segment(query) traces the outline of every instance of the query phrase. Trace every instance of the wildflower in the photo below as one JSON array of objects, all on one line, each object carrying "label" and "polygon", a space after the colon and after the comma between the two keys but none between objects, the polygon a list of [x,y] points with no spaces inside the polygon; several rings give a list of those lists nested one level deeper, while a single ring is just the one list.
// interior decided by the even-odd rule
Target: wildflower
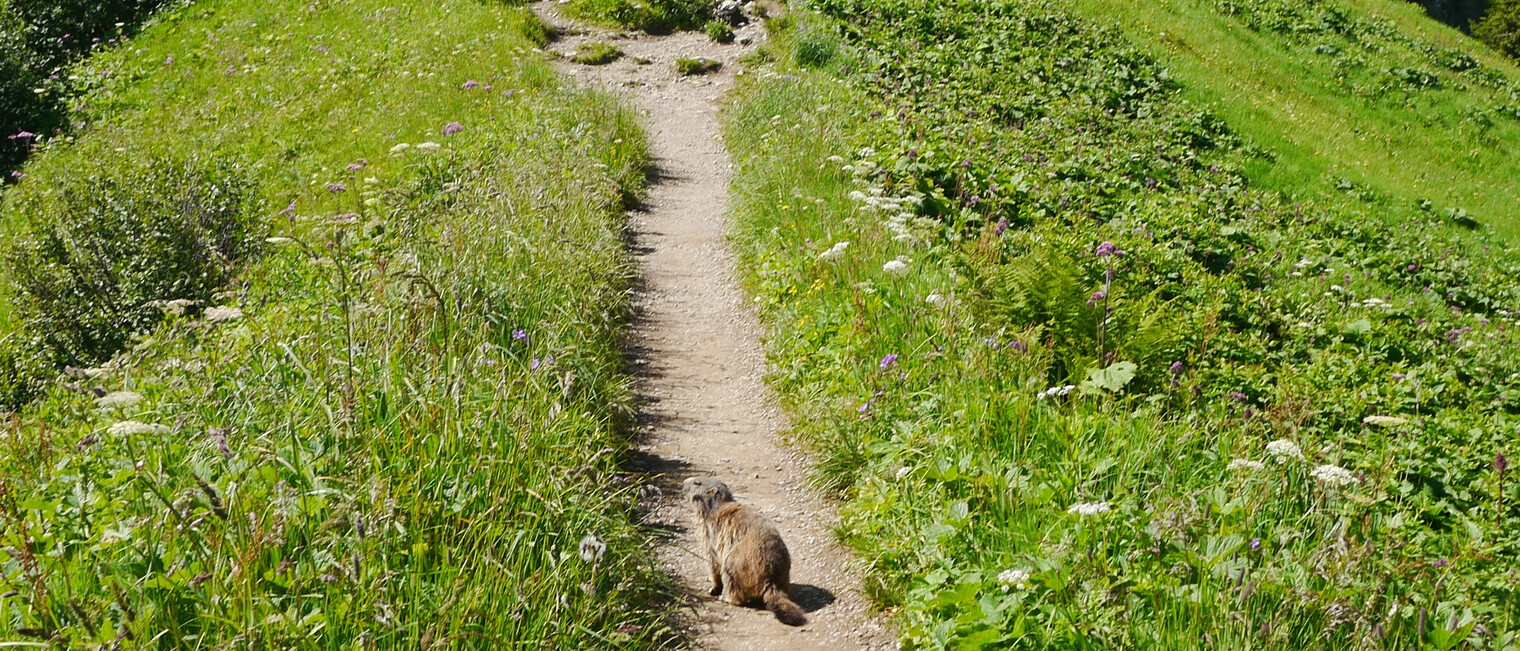
[{"label": "wildflower", "polygon": [[1327,464],[1317,466],[1311,471],[1311,475],[1320,482],[1333,486],[1344,486],[1357,483],[1357,477],[1348,470],[1339,466]]},{"label": "wildflower", "polygon": [[1280,463],[1293,459],[1303,460],[1303,455],[1301,449],[1297,444],[1285,439],[1279,439],[1269,442],[1266,446],[1266,452],[1274,457],[1274,459]]},{"label": "wildflower", "polygon": [[1029,580],[1031,575],[1031,571],[1024,569],[1010,569],[1000,572],[997,576],[997,582],[1002,585],[1002,589],[1006,591],[1010,588],[1014,588],[1022,590],[1027,589]]},{"label": "wildflower", "polygon": [[340,224],[349,224],[354,222],[358,219],[359,215],[351,212],[337,215],[333,217],[333,222]]},{"label": "wildflower", "polygon": [[1076,504],[1068,508],[1068,513],[1084,516],[1088,516],[1097,515],[1109,511],[1111,507],[1108,502],[1085,502]]},{"label": "wildflower", "polygon": [[1437,558],[1431,562],[1431,567],[1438,569],[1447,567],[1451,564],[1447,559],[1443,558]]},{"label": "wildflower", "polygon": [[1249,544],[1249,548],[1253,550],[1259,549],[1261,547],[1262,541],[1260,538],[1253,538]]},{"label": "wildflower", "polygon": [[588,563],[597,563],[602,559],[607,550],[606,544],[599,539],[594,533],[589,533],[580,540],[579,547],[579,552],[582,559]]},{"label": "wildflower", "polygon": [[188,299],[175,299],[166,301],[153,301],[150,305],[157,308],[170,315],[183,315],[185,309],[195,305],[196,301]]},{"label": "wildflower", "polygon": [[216,306],[208,308],[204,311],[204,316],[207,321],[213,323],[220,323],[235,320],[242,318],[243,314],[240,308],[229,306]]},{"label": "wildflower", "polygon": [[994,235],[1000,237],[1009,229],[1009,223],[1007,217],[1000,217],[994,229]]},{"label": "wildflower", "polygon": [[287,207],[279,212],[278,215],[282,217],[289,217],[295,212],[297,204],[294,200]]},{"label": "wildflower", "polygon": [[1501,475],[1505,473],[1507,469],[1507,458],[1501,453],[1496,453],[1493,463],[1494,470]]},{"label": "wildflower", "polygon": [[110,393],[97,399],[95,403],[98,408],[105,409],[128,407],[139,403],[143,400],[143,396],[135,392],[129,391],[119,391]]},{"label": "wildflower", "polygon": [[441,129],[441,134],[445,136],[450,136],[463,131],[464,127],[458,122],[450,122]]},{"label": "wildflower", "polygon": [[1231,461],[1227,466],[1227,470],[1232,471],[1246,471],[1251,472],[1258,471],[1264,468],[1264,464],[1260,462],[1242,458],[1238,458]]},{"label": "wildflower", "polygon": [[1406,378],[1406,374],[1396,372],[1391,375],[1392,379],[1397,380],[1402,380]]},{"label": "wildflower", "polygon": [[844,158],[838,155],[834,155],[827,158],[828,161],[832,163],[844,163]]},{"label": "wildflower", "polygon": [[326,183],[326,188],[329,192],[336,193],[344,192],[347,190],[346,186],[340,183],[332,182]]},{"label": "wildflower", "polygon": [[846,250],[851,243],[847,241],[842,241],[835,244],[829,249],[819,254],[817,258],[822,261],[834,261],[842,258]]},{"label": "wildflower", "polygon": [[468,80],[462,84],[461,88],[465,90],[473,89],[480,86],[479,82],[472,80]]},{"label": "wildflower", "polygon": [[1118,257],[1122,257],[1125,253],[1117,248],[1111,241],[1104,241],[1098,245],[1095,251],[1095,255],[1099,257],[1107,257],[1111,256]]},{"label": "wildflower", "polygon": [[908,266],[902,259],[895,259],[887,262],[883,266],[883,271],[891,275],[899,277],[905,276],[910,271]]},{"label": "wildflower", "polygon": [[114,436],[128,436],[146,434],[162,434],[170,432],[170,428],[163,425],[146,423],[134,420],[125,420],[113,424],[107,429],[108,433]]},{"label": "wildflower", "polygon": [[407,150],[411,148],[411,145],[407,143],[400,143],[389,149],[389,154],[393,156],[399,156],[405,154]]},{"label": "wildflower", "polygon": [[441,145],[435,142],[428,141],[415,145],[415,149],[424,153],[431,153],[440,149]]},{"label": "wildflower", "polygon": [[867,197],[863,192],[856,190],[858,191],[853,191],[848,194],[848,198],[854,201],[858,202],[862,202],[866,201]]},{"label": "wildflower", "polygon": [[356,162],[355,163],[351,163],[345,168],[349,171],[358,171],[362,170],[364,166]]},{"label": "wildflower", "polygon": [[914,469],[912,466],[903,466],[896,471],[895,475],[896,479],[901,480],[911,474]]},{"label": "wildflower", "polygon": [[529,337],[526,331],[522,329],[517,329],[512,332],[512,336],[514,340],[521,341],[525,340]]},{"label": "wildflower", "polygon": [[1091,295],[1086,304],[1089,306],[1093,306],[1098,303],[1106,300],[1107,296],[1104,291],[1097,291]]},{"label": "wildflower", "polygon": [[1243,404],[1247,402],[1249,398],[1244,393],[1236,391],[1229,394],[1229,397],[1238,402]]},{"label": "wildflower", "polygon": [[15,170],[10,173],[11,177],[18,180],[26,178],[28,176],[24,173],[23,173],[18,170]]},{"label": "wildflower", "polygon": [[1408,423],[1408,420],[1403,418],[1383,415],[1372,415],[1364,418],[1362,422],[1367,425],[1371,425],[1381,427],[1391,427],[1400,426]]},{"label": "wildflower", "polygon": [[928,295],[925,299],[926,302],[932,305],[944,305],[948,300],[942,295],[936,292],[935,292]]},{"label": "wildflower", "polygon": [[1037,399],[1041,400],[1053,397],[1064,397],[1070,394],[1077,387],[1074,385],[1061,386],[1051,387],[1037,394]]},{"label": "wildflower", "polygon": [[899,357],[899,355],[895,353],[884,356],[880,362],[880,367],[883,371],[889,368],[896,362]]}]

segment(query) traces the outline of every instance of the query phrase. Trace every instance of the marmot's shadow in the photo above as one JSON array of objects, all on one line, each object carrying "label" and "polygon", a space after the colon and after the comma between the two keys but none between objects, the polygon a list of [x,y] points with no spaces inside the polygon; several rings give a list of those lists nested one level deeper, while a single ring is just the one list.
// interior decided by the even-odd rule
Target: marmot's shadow
[{"label": "marmot's shadow", "polygon": [[792,583],[789,592],[790,598],[807,613],[811,613],[831,604],[836,601],[835,595],[826,589],[808,584]]}]

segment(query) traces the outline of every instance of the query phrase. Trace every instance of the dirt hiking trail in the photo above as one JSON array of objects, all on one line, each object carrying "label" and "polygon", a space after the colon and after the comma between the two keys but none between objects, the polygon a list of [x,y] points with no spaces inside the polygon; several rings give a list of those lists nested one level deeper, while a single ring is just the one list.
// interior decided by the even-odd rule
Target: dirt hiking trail
[{"label": "dirt hiking trail", "polygon": [[[641,441],[635,452],[637,469],[651,474],[662,495],[650,509],[648,524],[671,533],[658,552],[663,565],[682,583],[693,615],[684,620],[698,648],[728,650],[897,649],[892,633],[870,616],[856,566],[848,553],[835,544],[831,532],[838,519],[831,505],[806,489],[807,466],[799,451],[783,447],[779,435],[789,424],[762,378],[765,368],[760,324],[735,280],[734,259],[725,236],[730,164],[720,138],[719,101],[733,85],[739,57],[764,36],[758,22],[741,27],[735,44],[719,45],[698,31],[661,36],[602,31],[566,19],[552,2],[541,2],[533,9],[562,34],[549,48],[567,56],[555,65],[572,79],[625,93],[643,114],[656,170],[646,206],[630,215],[633,245],[643,280],[629,361],[639,381]],[[753,506],[777,524],[793,556],[791,597],[808,612],[808,624],[798,629],[781,624],[767,611],[735,607],[707,596],[708,576],[691,513],[679,500],[682,480],[708,474],[730,484],[738,500]],[[627,56],[605,66],[584,66],[568,60],[580,43],[603,41],[621,48]],[[724,64],[717,73],[686,77],[677,75],[674,64],[679,57],[707,58]]]}]

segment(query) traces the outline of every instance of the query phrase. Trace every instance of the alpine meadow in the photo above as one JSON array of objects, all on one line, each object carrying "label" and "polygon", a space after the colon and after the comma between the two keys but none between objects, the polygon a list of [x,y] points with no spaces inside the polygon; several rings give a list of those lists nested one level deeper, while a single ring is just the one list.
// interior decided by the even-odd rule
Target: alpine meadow
[{"label": "alpine meadow", "polygon": [[[0,0],[0,647],[56,649],[1486,649],[1520,648],[1520,264],[1520,4],[1512,0],[433,0]],[[767,597],[748,599],[701,519],[683,485],[717,485],[764,537]]]}]

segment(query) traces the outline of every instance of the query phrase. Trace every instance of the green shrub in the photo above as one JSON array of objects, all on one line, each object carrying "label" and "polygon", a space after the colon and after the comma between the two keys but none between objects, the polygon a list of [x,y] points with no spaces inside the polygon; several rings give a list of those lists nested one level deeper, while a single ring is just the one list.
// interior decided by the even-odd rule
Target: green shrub
[{"label": "green shrub", "polygon": [[128,343],[131,336],[153,327],[162,315],[151,302],[181,299],[203,302],[228,283],[239,263],[256,251],[254,236],[257,224],[249,209],[250,184],[234,166],[224,163],[160,160],[134,165],[98,163],[95,168],[66,182],[57,194],[22,207],[31,224],[7,256],[8,273],[15,283],[17,312],[56,363],[93,364],[109,357]]},{"label": "green shrub", "polygon": [[837,53],[838,45],[834,38],[818,29],[803,29],[797,36],[794,54],[794,59],[798,66],[810,68],[820,68],[828,64]]},{"label": "green shrub", "polygon": [[654,34],[662,34],[680,30],[692,30],[700,28],[710,15],[708,4],[700,0],[659,0],[652,2],[641,0],[573,0],[564,6],[565,13],[572,17],[604,25],[639,30]]},{"label": "green shrub", "polygon": [[617,46],[599,42],[581,44],[577,49],[576,54],[571,57],[572,61],[587,65],[602,65],[609,64],[625,55]]},{"label": "green shrub", "polygon": [[57,69],[101,44],[109,44],[129,33],[158,9],[168,4],[173,0],[10,0],[9,7],[25,26],[24,32],[27,44],[34,57],[33,69],[49,71]]},{"label": "green shrub", "polygon": [[719,70],[721,67],[721,62],[702,58],[686,58],[684,57],[677,60],[676,65],[676,69],[679,74],[684,76],[688,76],[705,74]]},{"label": "green shrub", "polygon": [[706,33],[710,40],[716,43],[725,44],[733,42],[735,35],[731,26],[726,23],[717,20],[708,22],[705,28]]},{"label": "green shrub", "polygon": [[1520,0],[1496,0],[1487,14],[1473,25],[1473,35],[1494,49],[1512,58],[1520,60]]}]

